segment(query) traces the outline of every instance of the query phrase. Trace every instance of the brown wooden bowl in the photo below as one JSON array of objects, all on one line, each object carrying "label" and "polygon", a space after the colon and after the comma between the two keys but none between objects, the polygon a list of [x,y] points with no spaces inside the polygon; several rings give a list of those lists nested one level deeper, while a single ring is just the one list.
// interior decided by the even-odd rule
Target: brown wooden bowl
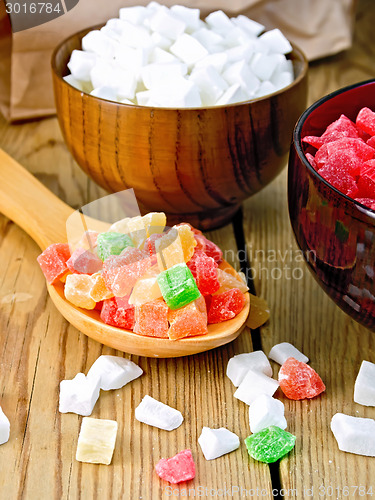
[{"label": "brown wooden bowl", "polygon": [[61,78],[68,74],[67,64],[74,49],[81,49],[81,38],[94,27],[70,36],[56,48],[52,57],[52,71],[57,114],[66,144],[80,167],[98,184],[112,193],[133,187],[141,212],[162,211],[166,213],[171,224],[184,220],[204,230],[221,226],[228,222],[244,200],[261,189],[274,179],[286,164],[294,125],[306,106],[308,62],[302,52],[295,45],[291,54],[295,72],[295,81],[286,88],[264,97],[236,104],[213,107],[186,109],[157,108],[123,104],[105,100],[80,92]]}]

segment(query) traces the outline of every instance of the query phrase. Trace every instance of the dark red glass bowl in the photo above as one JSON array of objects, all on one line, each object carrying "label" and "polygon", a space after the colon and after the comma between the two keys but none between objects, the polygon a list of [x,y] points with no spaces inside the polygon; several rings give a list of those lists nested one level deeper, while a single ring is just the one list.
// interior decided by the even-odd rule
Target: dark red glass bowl
[{"label": "dark red glass bowl", "polygon": [[375,212],[345,195],[332,186],[316,172],[306,159],[301,138],[307,135],[321,135],[329,124],[344,114],[354,121],[359,110],[365,106],[375,110],[375,80],[370,80],[341,89],[326,96],[315,103],[303,113],[295,126],[289,159],[288,180],[288,199],[290,219],[296,239],[310,270],[317,281],[337,305],[357,321],[371,330],[375,332]]}]

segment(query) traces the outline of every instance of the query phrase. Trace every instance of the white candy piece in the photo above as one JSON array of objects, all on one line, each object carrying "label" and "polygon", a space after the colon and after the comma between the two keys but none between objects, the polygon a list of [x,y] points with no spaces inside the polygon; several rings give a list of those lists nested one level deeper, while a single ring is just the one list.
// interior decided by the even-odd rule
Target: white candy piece
[{"label": "white candy piece", "polygon": [[337,441],[340,450],[343,451],[360,455],[375,457],[375,419],[355,417],[340,413],[336,413],[332,418],[331,423],[331,429]]},{"label": "white candy piece", "polygon": [[151,30],[173,40],[174,40],[185,31],[186,27],[186,23],[178,16],[174,14],[170,11],[162,9],[158,9],[156,13],[152,17],[150,20],[150,26]]},{"label": "white candy piece", "polygon": [[222,105],[231,104],[248,100],[249,98],[248,93],[247,95],[243,89],[242,89],[240,84],[235,84],[231,86],[230,86],[218,100],[215,105]]},{"label": "white candy piece", "polygon": [[284,414],[284,405],[281,401],[274,398],[267,394],[263,394],[256,398],[249,408],[249,419],[250,429],[253,434],[272,425],[284,429],[288,426]]},{"label": "white candy piece", "polygon": [[1,407],[0,408],[0,445],[4,444],[5,443],[9,440],[10,432],[10,423],[8,419],[4,413]]},{"label": "white candy piece", "polygon": [[223,33],[228,33],[232,28],[233,30],[233,25],[231,21],[227,15],[223,11],[220,10],[213,12],[208,15],[205,20],[208,25],[215,31]]},{"label": "white candy piece", "polygon": [[142,6],[130,6],[132,7],[128,7],[120,8],[119,13],[119,19],[122,20],[127,21],[135,25],[141,25],[147,14],[147,10],[146,7]]},{"label": "white candy piece", "polygon": [[224,46],[224,38],[219,34],[213,31],[206,28],[207,27],[203,27],[193,33],[192,32],[192,36],[198,40],[209,52],[212,52],[214,48],[221,45]]},{"label": "white candy piece", "polygon": [[235,18],[232,19],[233,23],[238,26],[245,30],[250,34],[254,36],[254,37],[259,35],[265,28],[263,25],[243,15],[240,15]]},{"label": "white candy piece", "polygon": [[223,78],[231,85],[239,83],[248,95],[252,95],[256,92],[260,85],[260,81],[258,77],[252,72],[248,66],[245,61],[238,61],[229,66],[223,73]]},{"label": "white candy piece", "polygon": [[175,42],[170,48],[170,52],[176,56],[189,66],[193,65],[198,61],[209,54],[208,51],[197,39],[186,33],[184,33],[177,38]]},{"label": "white candy piece", "polygon": [[146,89],[150,89],[167,84],[171,78],[177,78],[183,76],[187,73],[187,66],[179,61],[175,62],[165,63],[161,64],[155,63],[144,66],[141,70],[140,74],[143,82]]},{"label": "white candy piece", "polygon": [[292,357],[299,361],[306,363],[309,363],[309,358],[299,351],[296,347],[291,344],[287,342],[283,342],[273,346],[270,351],[268,355],[269,358],[281,365],[289,358]]},{"label": "white candy piece", "polygon": [[148,48],[152,47],[152,39],[148,29],[143,26],[137,26],[127,21],[123,21],[124,27],[120,39],[120,44],[123,45],[136,48]]},{"label": "white candy piece", "polygon": [[238,436],[225,428],[212,429],[207,427],[203,427],[200,437],[199,436],[198,441],[206,460],[212,460],[239,448],[240,444]]},{"label": "white candy piece", "polygon": [[171,13],[172,13],[186,24],[185,31],[189,32],[193,32],[199,29],[200,21],[200,10],[186,7],[181,5],[173,5],[170,9]]},{"label": "white candy piece", "polygon": [[135,416],[137,420],[144,423],[161,429],[170,431],[180,426],[184,420],[181,412],[147,395],[146,395],[135,410]]},{"label": "white candy piece", "polygon": [[106,35],[102,32],[98,30],[93,30],[85,35],[82,39],[82,49],[85,51],[92,52],[103,58],[108,58],[108,59],[113,57],[119,44],[119,43]]},{"label": "white candy piece", "polygon": [[193,71],[203,68],[209,67],[210,66],[217,70],[218,74],[222,72],[224,67],[228,60],[228,54],[225,52],[219,52],[214,54],[210,54],[197,62],[195,66]]},{"label": "white candy piece", "polygon": [[117,422],[112,420],[100,419],[84,417],[82,423],[77,445],[76,458],[77,461],[89,463],[109,465],[111,462],[115,445],[118,426]]},{"label": "white candy piece", "polygon": [[119,356],[105,355],[101,355],[92,365],[87,375],[87,379],[99,380],[100,384],[100,389],[107,390],[119,389],[131,381],[142,375],[143,371],[140,367],[133,362],[125,358]]},{"label": "white candy piece", "polygon": [[180,77],[172,79],[162,85],[151,88],[151,97],[148,103],[149,106],[168,107],[176,108],[201,107],[201,99],[198,86],[193,82]]},{"label": "white candy piece", "polygon": [[249,370],[245,376],[243,380],[234,394],[234,398],[235,397],[240,400],[249,405],[251,405],[255,401],[257,397],[263,394],[267,394],[271,396],[275,393],[279,386],[279,383],[275,380],[271,378],[260,372]]},{"label": "white candy piece", "polygon": [[354,401],[359,404],[366,406],[375,406],[375,364],[365,360],[363,360],[355,382],[354,391]]},{"label": "white candy piece", "polygon": [[196,83],[200,89],[200,93],[203,105],[209,106],[214,105],[219,98],[224,92],[228,87],[227,83],[213,66],[209,66],[204,68],[198,69],[192,72],[190,76],[190,80]]},{"label": "white candy piece", "polygon": [[77,80],[71,74],[69,75],[63,77],[63,78],[67,83],[75,88],[80,91],[83,92],[85,91],[84,82],[81,82]]},{"label": "white candy piece", "polygon": [[272,93],[276,91],[276,87],[269,81],[262,81],[259,87],[254,94],[254,97],[262,97]]},{"label": "white candy piece", "polygon": [[117,94],[114,88],[107,86],[101,86],[103,87],[98,87],[93,90],[93,91],[89,93],[93,96],[101,98],[106,100],[115,101],[117,100]]},{"label": "white candy piece", "polygon": [[279,60],[279,54],[264,54],[257,52],[253,57],[250,63],[250,67],[254,74],[262,81],[269,80],[274,71],[278,65],[280,61]]},{"label": "white candy piece", "polygon": [[90,70],[94,67],[96,60],[95,54],[89,52],[78,50],[73,50],[69,61],[67,65],[73,77],[77,79],[85,82],[90,81]]},{"label": "white candy piece", "polygon": [[263,373],[269,377],[272,377],[272,368],[268,359],[264,352],[259,350],[253,352],[240,354],[230,358],[228,362],[226,374],[235,386],[238,387],[241,383],[249,370],[258,371]]},{"label": "white candy piece", "polygon": [[292,47],[290,43],[278,28],[266,32],[259,37],[259,40],[269,48],[271,52],[274,52],[284,54],[290,53],[292,51]]},{"label": "white candy piece", "polygon": [[71,380],[64,380],[60,382],[60,388],[59,411],[62,413],[75,413],[79,415],[90,416],[98,399],[100,391],[100,380],[90,378],[89,380],[83,373],[79,373]]}]

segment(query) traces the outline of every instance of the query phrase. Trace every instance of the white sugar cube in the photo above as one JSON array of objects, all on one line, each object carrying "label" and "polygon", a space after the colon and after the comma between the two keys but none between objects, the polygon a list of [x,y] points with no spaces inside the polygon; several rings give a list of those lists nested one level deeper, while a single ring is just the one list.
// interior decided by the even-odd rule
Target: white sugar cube
[{"label": "white sugar cube", "polygon": [[211,52],[214,47],[219,45],[223,46],[224,42],[224,37],[219,34],[213,31],[206,28],[207,27],[203,27],[191,34],[195,38],[210,52]]},{"label": "white sugar cube", "polygon": [[249,43],[249,42],[253,37],[239,27],[233,26],[228,32],[225,37],[224,43],[225,47],[229,47],[227,48],[238,46]]},{"label": "white sugar cube", "polygon": [[248,42],[228,49],[224,52],[227,56],[228,61],[233,62],[241,61],[248,62],[250,61],[253,55],[254,51],[252,42]]},{"label": "white sugar cube", "polygon": [[201,59],[194,65],[194,70],[196,70],[210,66],[216,69],[218,73],[222,72],[224,67],[228,60],[228,56],[226,52],[219,52],[214,54],[210,54],[207,56]]},{"label": "white sugar cube", "polygon": [[331,429],[337,441],[340,450],[351,453],[375,457],[375,419],[355,417],[340,413],[336,413],[332,418],[331,423]]},{"label": "white sugar cube", "polygon": [[240,354],[230,358],[228,362],[226,374],[235,386],[238,387],[243,380],[248,370],[258,371],[263,373],[269,377],[272,377],[272,368],[268,359],[264,352],[259,350],[253,352]]},{"label": "white sugar cube", "polygon": [[[122,20],[117,18],[111,18],[113,19],[109,19],[106,24],[105,27],[112,31],[118,35],[122,35],[121,34],[124,28],[124,24]],[[103,28],[100,29],[103,30]]]},{"label": "white sugar cube", "polygon": [[82,47],[84,51],[92,52],[103,58],[112,58],[114,55],[118,46],[119,42],[107,36],[102,32],[98,30],[93,30],[85,35],[82,39]]},{"label": "white sugar cube", "polygon": [[121,46],[121,48],[115,53],[114,58],[114,63],[118,66],[125,69],[129,70],[134,71],[138,70],[147,64],[150,54],[150,49],[146,47],[141,47],[137,48],[125,46]]},{"label": "white sugar cube", "polygon": [[135,97],[135,93],[137,85],[137,78],[136,73],[131,70],[123,70],[118,67],[114,73],[114,80],[112,84],[117,96],[117,99],[126,99],[124,98],[132,99]]},{"label": "white sugar cube", "polygon": [[99,58],[93,67],[90,72],[90,76],[92,84],[94,89],[105,86],[109,86],[114,79],[114,74],[115,68],[112,62]]},{"label": "white sugar cube", "polygon": [[158,46],[159,47],[165,50],[168,50],[171,45],[172,45],[173,41],[157,32],[153,32],[151,35],[151,39],[154,47]]},{"label": "white sugar cube", "polygon": [[8,419],[4,413],[1,407],[0,408],[0,445],[4,444],[5,443],[9,440],[10,432],[10,423]]},{"label": "white sugar cube", "polygon": [[180,426],[184,420],[181,412],[147,395],[146,395],[135,410],[135,416],[138,421],[166,430],[170,431]]},{"label": "white sugar cube", "polygon": [[186,23],[182,19],[175,15],[169,10],[159,9],[153,15],[150,20],[150,27],[152,31],[157,32],[162,35],[173,40],[174,40],[185,31],[186,27]]},{"label": "white sugar cube", "polygon": [[134,105],[135,103],[134,101],[127,99],[122,99],[118,101],[121,102],[119,103]]},{"label": "white sugar cube", "polygon": [[117,42],[119,42],[121,36],[122,35],[113,29],[106,25],[99,30],[108,37],[116,41]]},{"label": "white sugar cube", "polygon": [[363,360],[355,382],[354,391],[354,401],[359,404],[367,406],[375,406],[375,364],[365,360]]},{"label": "white sugar cube", "polygon": [[190,76],[190,80],[196,83],[199,87],[202,100],[202,103],[207,106],[213,106],[219,98],[228,87],[227,83],[221,76],[215,68],[210,66],[204,68],[198,69],[192,72]]},{"label": "white sugar cube", "polygon": [[250,63],[250,66],[253,72],[259,79],[263,81],[265,80],[269,80],[272,74],[279,63],[279,59],[278,54],[264,54],[257,52],[253,57]]},{"label": "white sugar cube", "polygon": [[260,85],[260,81],[258,77],[252,72],[244,60],[233,63],[223,72],[223,77],[229,84],[233,85],[237,83],[241,85],[242,89],[249,95],[253,95],[258,89]]},{"label": "white sugar cube", "polygon": [[148,103],[149,106],[171,107],[176,108],[199,107],[201,106],[201,99],[198,86],[193,82],[181,77],[179,78],[172,78],[162,85],[152,88],[151,93],[151,97]]},{"label": "white sugar cube", "polygon": [[254,36],[254,37],[259,35],[265,28],[263,25],[243,15],[240,15],[235,18],[232,19],[232,22],[236,25],[247,31],[250,35]]},{"label": "white sugar cube", "polygon": [[249,370],[245,376],[243,380],[234,394],[233,396],[249,405],[253,403],[257,397],[263,394],[267,394],[271,397],[275,393],[279,385],[277,381],[267,376],[263,373]]},{"label": "white sugar cube", "polygon": [[148,14],[146,7],[142,6],[132,6],[128,7],[120,8],[119,12],[119,16],[120,20],[124,20],[129,22],[135,25],[140,25]]},{"label": "white sugar cube", "polygon": [[284,429],[288,426],[284,414],[284,405],[281,401],[274,398],[267,394],[262,394],[253,401],[249,408],[249,419],[250,429],[253,434],[272,425],[276,426],[282,429]]},{"label": "white sugar cube", "polygon": [[231,104],[248,100],[249,96],[242,88],[240,84],[234,84],[229,87],[219,99],[216,103],[216,105],[222,105]]},{"label": "white sugar cube", "polygon": [[65,81],[73,87],[77,89],[82,92],[85,92],[85,87],[84,82],[81,82],[77,80],[72,76],[74,75],[68,75],[63,77],[64,81]]},{"label": "white sugar cube", "polygon": [[99,379],[100,383],[100,389],[107,390],[119,389],[131,381],[142,375],[143,371],[140,367],[128,359],[117,356],[107,355],[101,355],[92,365],[87,375],[87,379]]},{"label": "white sugar cube", "polygon": [[120,39],[120,44],[131,47],[138,48],[145,48],[153,46],[151,35],[148,29],[143,26],[137,26],[127,21],[123,21],[124,27]]},{"label": "white sugar cube", "polygon": [[198,442],[207,461],[208,460],[212,460],[237,449],[240,444],[238,436],[234,433],[225,428],[212,429],[207,427],[203,427],[200,437],[198,438]]},{"label": "white sugar cube", "polygon": [[271,94],[277,90],[275,86],[269,81],[263,81],[258,88],[254,94],[255,99],[256,98],[263,97],[267,95]]},{"label": "white sugar cube", "polygon": [[96,56],[92,53],[79,50],[73,50],[71,55],[70,60],[67,65],[70,71],[74,78],[80,81],[90,81],[90,70],[94,67],[96,60]]},{"label": "white sugar cube", "polygon": [[109,465],[111,462],[115,445],[118,426],[117,422],[112,420],[83,417],[77,445],[76,458],[77,461],[89,463]]},{"label": "white sugar cube", "polygon": [[138,105],[143,106],[147,106],[152,94],[150,90],[145,90],[147,91],[141,91],[137,93],[136,94],[136,101]]},{"label": "white sugar cube", "polygon": [[289,72],[284,71],[282,72],[278,72],[273,74],[270,81],[275,87],[276,91],[277,90],[284,88],[292,83],[294,79],[294,75],[293,74]]},{"label": "white sugar cube", "polygon": [[153,63],[145,66],[141,69],[140,73],[141,77],[146,89],[151,89],[168,83],[172,79],[186,75],[187,71],[187,66],[179,61],[175,62],[165,63]]},{"label": "white sugar cube", "polygon": [[204,57],[208,55],[207,49],[196,39],[187,33],[183,33],[183,34],[179,36],[175,42],[170,48],[170,52],[176,56],[189,66],[191,66]]},{"label": "white sugar cube", "polygon": [[266,32],[259,36],[259,41],[261,42],[269,48],[271,52],[286,54],[292,52],[292,47],[290,43],[278,28],[271,30]]},{"label": "white sugar cube", "polygon": [[233,25],[231,21],[227,15],[221,10],[217,10],[217,11],[210,13],[205,19],[206,22],[211,28],[213,30],[220,33],[226,33],[232,29]]},{"label": "white sugar cube", "polygon": [[165,63],[178,62],[178,60],[174,55],[167,51],[159,47],[155,47],[150,56],[150,62],[153,63]]},{"label": "white sugar cube", "polygon": [[114,88],[112,87],[107,86],[103,86],[101,87],[95,88],[90,94],[93,96],[107,100],[114,101],[118,100],[117,99],[117,94]]},{"label": "white sugar cube", "polygon": [[172,13],[186,24],[185,30],[188,32],[192,32],[195,30],[199,29],[200,21],[200,10],[186,7],[181,5],[173,5],[170,9],[171,13]]},{"label": "white sugar cube", "polygon": [[98,399],[100,390],[100,380],[96,379],[88,379],[83,373],[79,373],[71,380],[64,380],[60,382],[60,388],[59,411],[62,413],[74,413],[85,416],[90,416]]},{"label": "white sugar cube", "polygon": [[306,363],[309,363],[309,358],[299,351],[296,347],[291,344],[287,342],[283,342],[273,346],[270,351],[268,355],[269,358],[281,365],[289,358],[292,357],[299,361]]}]

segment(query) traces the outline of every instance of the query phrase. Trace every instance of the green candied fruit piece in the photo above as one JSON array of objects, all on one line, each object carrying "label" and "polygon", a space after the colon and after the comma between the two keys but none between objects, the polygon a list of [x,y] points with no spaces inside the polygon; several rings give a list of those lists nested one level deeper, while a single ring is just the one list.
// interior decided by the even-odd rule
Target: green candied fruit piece
[{"label": "green candied fruit piece", "polygon": [[165,301],[170,309],[177,309],[182,307],[199,298],[200,294],[192,273],[185,263],[181,263],[173,266],[165,271],[161,272],[157,277],[157,281],[163,297]]},{"label": "green candied fruit piece", "polygon": [[106,260],[110,255],[119,255],[125,248],[130,247],[135,247],[129,235],[117,232],[105,232],[99,234],[97,238],[97,248],[98,254],[102,261]]},{"label": "green candied fruit piece", "polygon": [[262,430],[249,436],[245,440],[245,442],[249,455],[256,460],[267,463],[273,463],[291,451],[295,445],[296,437],[290,433],[276,426],[270,426]]}]

